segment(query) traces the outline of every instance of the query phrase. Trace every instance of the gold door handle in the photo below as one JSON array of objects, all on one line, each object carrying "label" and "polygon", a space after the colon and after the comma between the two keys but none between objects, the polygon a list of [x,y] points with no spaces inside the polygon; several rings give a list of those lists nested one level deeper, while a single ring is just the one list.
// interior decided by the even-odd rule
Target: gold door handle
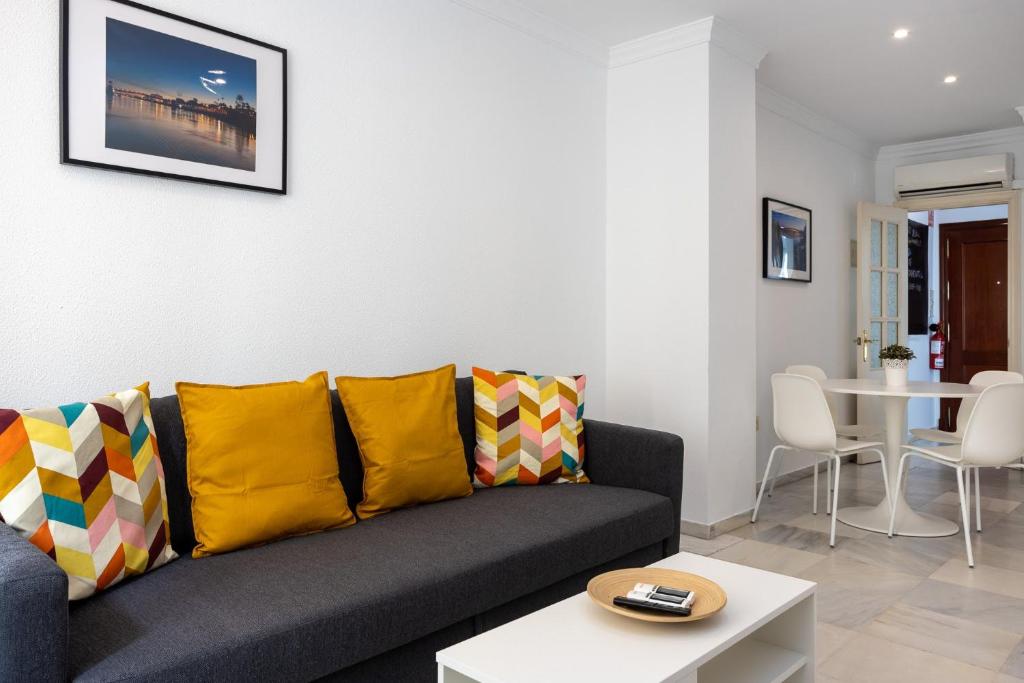
[{"label": "gold door handle", "polygon": [[862,356],[865,363],[869,362],[869,350],[870,344],[877,342],[877,340],[873,339],[868,336],[868,331],[865,329],[859,337],[855,338],[854,343],[862,347]]}]

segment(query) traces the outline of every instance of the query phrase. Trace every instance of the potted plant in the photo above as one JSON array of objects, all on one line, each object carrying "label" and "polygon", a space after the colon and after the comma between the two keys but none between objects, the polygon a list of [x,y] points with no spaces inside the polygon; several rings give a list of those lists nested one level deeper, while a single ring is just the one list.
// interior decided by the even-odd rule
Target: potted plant
[{"label": "potted plant", "polygon": [[879,354],[885,373],[886,385],[895,386],[905,386],[907,381],[909,361],[916,357],[911,349],[902,345],[894,344],[882,348]]}]

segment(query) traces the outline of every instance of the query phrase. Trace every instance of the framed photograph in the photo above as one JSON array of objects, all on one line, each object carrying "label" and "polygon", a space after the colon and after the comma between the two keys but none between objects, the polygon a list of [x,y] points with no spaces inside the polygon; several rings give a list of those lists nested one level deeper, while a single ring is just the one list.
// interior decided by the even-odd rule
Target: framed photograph
[{"label": "framed photograph", "polygon": [[286,53],[285,49],[126,0],[63,0],[61,20],[61,162],[282,194],[286,193]]},{"label": "framed photograph", "polygon": [[812,213],[809,209],[766,197],[763,200],[763,278],[773,279],[811,282],[812,258]]}]

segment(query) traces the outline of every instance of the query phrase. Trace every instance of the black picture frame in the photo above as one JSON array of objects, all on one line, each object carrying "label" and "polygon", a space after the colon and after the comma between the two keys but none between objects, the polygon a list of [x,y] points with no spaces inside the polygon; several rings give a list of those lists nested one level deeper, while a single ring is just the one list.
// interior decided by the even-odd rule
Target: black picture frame
[{"label": "black picture frame", "polygon": [[287,194],[287,170],[288,160],[287,129],[288,125],[287,78],[287,50],[275,45],[129,0],[110,0],[106,1],[156,15],[193,27],[245,42],[279,54],[281,61],[281,124],[281,134],[280,147],[281,163],[279,183],[271,186],[209,178],[132,166],[127,166],[72,156],[70,140],[72,122],[70,118],[69,95],[69,42],[72,29],[70,6],[76,0],[61,0],[60,35],[60,163],[185,181],[281,195]]},{"label": "black picture frame", "polygon": [[[767,196],[762,200],[762,278],[767,279],[806,283],[812,283],[813,251],[813,217],[811,209]],[[796,239],[796,244],[789,249],[783,248],[781,231],[787,230],[798,233],[802,230],[804,235]],[[792,220],[792,224],[788,228],[780,225],[777,229],[773,225],[773,211]],[[794,257],[794,263],[788,263],[790,256]],[[781,263],[778,257],[784,253]]]}]

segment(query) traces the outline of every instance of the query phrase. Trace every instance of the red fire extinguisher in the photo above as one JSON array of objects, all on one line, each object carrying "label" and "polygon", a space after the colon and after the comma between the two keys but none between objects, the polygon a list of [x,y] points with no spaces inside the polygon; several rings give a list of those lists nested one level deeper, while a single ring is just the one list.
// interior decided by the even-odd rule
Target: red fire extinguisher
[{"label": "red fire extinguisher", "polygon": [[934,333],[930,337],[930,368],[934,370],[940,370],[944,368],[946,338],[943,332],[943,325],[941,319],[938,324],[931,324],[929,329]]}]

